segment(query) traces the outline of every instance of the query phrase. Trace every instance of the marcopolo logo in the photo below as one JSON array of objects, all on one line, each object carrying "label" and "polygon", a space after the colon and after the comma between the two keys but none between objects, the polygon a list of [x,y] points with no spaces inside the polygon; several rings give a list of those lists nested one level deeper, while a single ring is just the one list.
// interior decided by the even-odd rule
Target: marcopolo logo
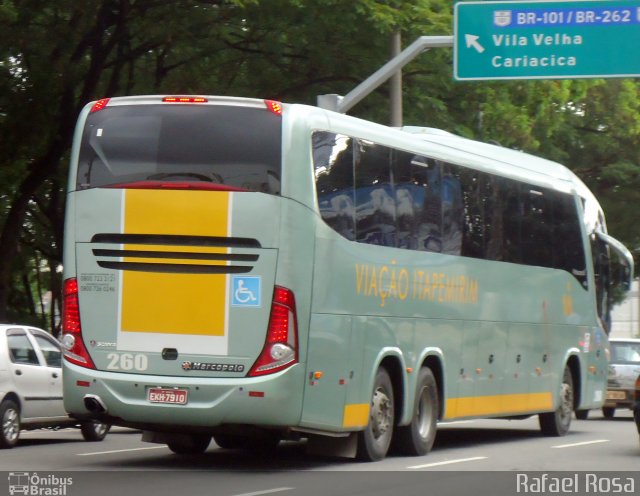
[{"label": "marcopolo logo", "polygon": [[67,488],[73,484],[72,477],[63,477],[53,474],[39,475],[38,473],[20,472],[9,472],[8,479],[9,495],[46,496],[68,496]]},{"label": "marcopolo logo", "polygon": [[231,363],[227,364],[217,363],[207,363],[201,362],[184,361],[182,364],[182,369],[186,371],[205,371],[228,372],[244,372],[244,364],[235,364]]}]

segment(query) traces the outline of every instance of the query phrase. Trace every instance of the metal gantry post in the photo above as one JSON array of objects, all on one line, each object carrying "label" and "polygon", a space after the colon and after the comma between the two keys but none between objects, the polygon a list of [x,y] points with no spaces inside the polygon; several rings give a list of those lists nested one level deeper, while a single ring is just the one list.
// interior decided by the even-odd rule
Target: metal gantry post
[{"label": "metal gantry post", "polygon": [[361,83],[344,97],[336,94],[319,95],[317,98],[317,105],[322,108],[336,111],[341,113],[345,113],[367,96],[379,86],[400,70],[417,56],[422,53],[432,48],[448,47],[453,47],[453,36],[422,36],[417,39],[410,45]]}]

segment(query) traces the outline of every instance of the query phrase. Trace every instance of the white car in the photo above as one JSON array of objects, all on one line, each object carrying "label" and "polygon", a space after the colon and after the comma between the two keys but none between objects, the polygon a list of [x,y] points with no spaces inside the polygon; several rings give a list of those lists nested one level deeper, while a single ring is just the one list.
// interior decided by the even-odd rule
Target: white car
[{"label": "white car", "polygon": [[30,326],[6,324],[0,324],[0,448],[12,448],[17,444],[21,430],[28,430],[49,427],[79,426],[86,441],[101,441],[106,435],[111,426],[95,421],[80,421],[69,416],[63,407],[62,370],[61,366],[62,354],[59,342],[45,331]]}]

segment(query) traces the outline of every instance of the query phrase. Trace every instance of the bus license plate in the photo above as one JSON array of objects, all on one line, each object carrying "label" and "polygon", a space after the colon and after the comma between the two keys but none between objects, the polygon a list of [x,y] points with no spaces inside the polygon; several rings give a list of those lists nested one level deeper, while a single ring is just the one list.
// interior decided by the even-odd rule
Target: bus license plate
[{"label": "bus license plate", "polygon": [[174,404],[183,405],[187,403],[188,395],[188,391],[183,389],[159,388],[149,388],[147,394],[147,398],[149,402],[153,403]]}]

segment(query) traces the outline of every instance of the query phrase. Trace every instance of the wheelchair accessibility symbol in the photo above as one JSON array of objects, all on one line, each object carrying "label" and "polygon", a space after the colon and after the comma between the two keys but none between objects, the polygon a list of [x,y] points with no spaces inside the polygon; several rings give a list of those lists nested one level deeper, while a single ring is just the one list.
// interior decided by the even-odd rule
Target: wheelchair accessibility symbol
[{"label": "wheelchair accessibility symbol", "polygon": [[257,276],[232,276],[232,306],[255,307],[261,307],[261,277]]}]

